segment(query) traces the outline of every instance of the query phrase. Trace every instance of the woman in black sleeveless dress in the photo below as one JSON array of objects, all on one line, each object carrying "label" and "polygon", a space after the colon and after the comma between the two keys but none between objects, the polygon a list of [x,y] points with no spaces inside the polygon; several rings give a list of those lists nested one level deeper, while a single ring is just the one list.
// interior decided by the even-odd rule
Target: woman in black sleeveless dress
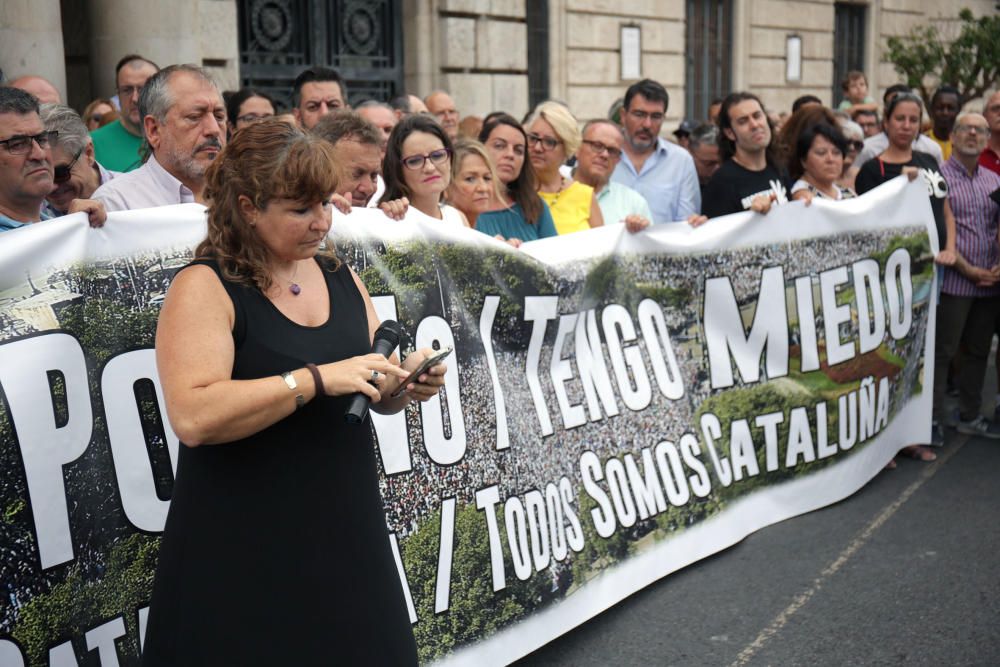
[{"label": "woman in black sleeveless dress", "polygon": [[256,665],[415,664],[416,650],[401,584],[391,550],[377,480],[370,424],[346,424],[343,415],[352,394],[362,392],[373,398],[372,409],[388,412],[401,410],[411,398],[427,400],[443,385],[444,365],[434,366],[396,400],[387,397],[429,351],[413,352],[403,365],[370,352],[377,321],[368,293],[350,268],[319,248],[330,227],[329,199],[336,185],[331,147],[280,121],[266,121],[239,131],[207,172],[208,236],[197,250],[198,259],[177,275],[165,301],[157,335],[157,361],[171,425],[183,443],[157,569],[143,652],[144,665]]}]

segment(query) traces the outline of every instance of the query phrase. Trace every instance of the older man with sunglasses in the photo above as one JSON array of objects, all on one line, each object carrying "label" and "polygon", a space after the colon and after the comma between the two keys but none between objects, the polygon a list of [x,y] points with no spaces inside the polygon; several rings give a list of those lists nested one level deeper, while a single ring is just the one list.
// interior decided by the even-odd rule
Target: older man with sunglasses
[{"label": "older man with sunglasses", "polygon": [[[45,198],[54,188],[54,173],[51,144],[57,140],[58,134],[46,130],[40,117],[38,100],[31,94],[17,88],[3,87],[0,91],[0,232],[22,227],[52,217],[42,210]],[[93,226],[102,225],[106,218],[104,207],[97,202],[85,199],[74,199],[68,204],[67,213],[86,211]]]},{"label": "older man with sunglasses", "polygon": [[91,197],[97,188],[121,174],[106,169],[96,160],[93,142],[81,117],[70,107],[54,104],[42,104],[40,115],[46,130],[57,133],[57,139],[51,148],[54,164],[54,189],[46,198],[45,210],[53,216],[65,215],[72,200]]}]

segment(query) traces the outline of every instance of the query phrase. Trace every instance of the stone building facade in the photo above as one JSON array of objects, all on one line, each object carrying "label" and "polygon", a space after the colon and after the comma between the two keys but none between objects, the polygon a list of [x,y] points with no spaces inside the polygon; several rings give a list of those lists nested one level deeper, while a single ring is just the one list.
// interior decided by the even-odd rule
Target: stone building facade
[{"label": "stone building facade", "polygon": [[[227,90],[251,83],[280,91],[303,61],[347,67],[357,81],[377,67],[388,83],[377,90],[425,94],[439,87],[451,91],[461,112],[481,115],[502,107],[520,117],[536,101],[549,97],[566,101],[580,118],[601,117],[634,78],[623,78],[623,58],[643,76],[662,81],[671,95],[667,126],[686,116],[700,117],[710,98],[728,90],[747,89],[759,94],[770,108],[787,109],[798,95],[815,94],[829,104],[840,100],[838,78],[848,63],[867,72],[874,94],[899,79],[890,64],[882,61],[886,38],[930,22],[946,33],[956,25],[959,8],[968,7],[978,15],[996,11],[996,0],[630,0],[253,0],[89,0],[5,0],[0,5],[0,65],[8,79],[32,72],[52,80],[72,105],[81,109],[92,97],[113,95],[113,65],[126,53],[139,52],[159,63],[192,62],[206,66]],[[623,27],[638,35],[638,49],[623,48]],[[247,54],[267,35],[264,53]],[[294,58],[278,51],[280,45],[300,50]],[[320,43],[326,31],[344,36]],[[273,73],[263,85],[256,78],[260,72]]]}]

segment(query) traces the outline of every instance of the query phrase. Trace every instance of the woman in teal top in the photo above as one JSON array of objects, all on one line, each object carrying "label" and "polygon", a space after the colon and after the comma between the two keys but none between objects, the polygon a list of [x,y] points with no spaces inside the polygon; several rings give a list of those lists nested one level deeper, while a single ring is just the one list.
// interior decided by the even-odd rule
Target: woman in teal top
[{"label": "woman in teal top", "polygon": [[478,231],[507,240],[516,246],[523,242],[557,235],[549,208],[537,194],[537,179],[530,162],[525,159],[527,152],[527,139],[524,129],[514,118],[504,113],[495,113],[487,118],[479,137],[493,160],[500,185],[502,199],[492,203],[490,210],[479,215],[475,225]]}]

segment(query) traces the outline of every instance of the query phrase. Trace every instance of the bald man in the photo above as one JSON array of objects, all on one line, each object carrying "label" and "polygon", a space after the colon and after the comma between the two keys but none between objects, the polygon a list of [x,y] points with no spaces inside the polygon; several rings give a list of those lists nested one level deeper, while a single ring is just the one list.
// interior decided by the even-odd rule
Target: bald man
[{"label": "bald man", "polygon": [[372,124],[380,131],[383,136],[384,141],[388,141],[388,138],[392,130],[399,121],[392,107],[387,104],[375,101],[369,100],[358,106],[356,110],[363,118]]},{"label": "bald man", "polygon": [[33,75],[26,75],[10,81],[8,85],[11,87],[20,89],[31,94],[37,98],[40,104],[50,103],[57,104],[61,104],[61,98],[59,93],[55,86],[41,76]]},{"label": "bald man", "polygon": [[410,115],[418,113],[429,113],[427,108],[422,99],[412,94],[404,94],[390,100],[389,106],[393,109],[398,121]]},{"label": "bald man", "polygon": [[450,139],[454,141],[458,137],[459,121],[459,113],[453,100],[447,92],[439,90],[427,96],[424,101],[429,112],[435,116]]}]

